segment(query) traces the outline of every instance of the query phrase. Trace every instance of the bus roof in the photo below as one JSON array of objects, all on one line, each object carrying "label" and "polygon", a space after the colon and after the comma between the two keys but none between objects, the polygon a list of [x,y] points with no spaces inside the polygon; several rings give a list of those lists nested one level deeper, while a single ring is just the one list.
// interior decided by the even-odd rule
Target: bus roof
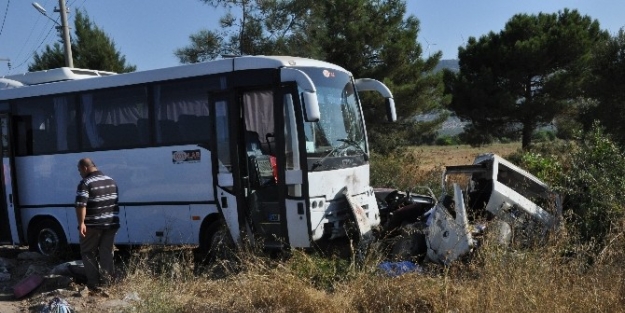
[{"label": "bus roof", "polygon": [[20,82],[25,85],[34,85],[61,81],[72,80],[104,76],[114,75],[117,73],[93,70],[63,67],[54,69],[33,72],[29,72],[22,74],[7,76],[5,78]]},{"label": "bus roof", "polygon": [[327,62],[305,58],[286,56],[243,56],[239,57],[228,58],[202,63],[189,64],[166,68],[120,74],[108,72],[79,69],[65,68],[9,76],[5,78],[25,84],[22,88],[0,89],[0,100],[23,98],[44,95],[65,93],[146,83],[160,81],[243,70],[290,67],[317,67],[328,68],[347,72],[344,68]]}]

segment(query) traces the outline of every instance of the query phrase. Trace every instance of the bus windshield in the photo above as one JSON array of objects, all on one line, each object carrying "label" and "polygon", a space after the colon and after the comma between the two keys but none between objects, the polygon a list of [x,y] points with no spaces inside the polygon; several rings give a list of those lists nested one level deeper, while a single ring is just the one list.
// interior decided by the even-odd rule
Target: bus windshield
[{"label": "bus windshield", "polygon": [[301,68],[313,81],[316,85],[321,119],[317,122],[304,122],[304,130],[306,138],[306,151],[309,158],[330,157],[362,156],[366,154],[368,148],[366,142],[363,119],[361,113],[357,96],[354,91],[353,81],[347,73],[332,69],[314,68]]}]

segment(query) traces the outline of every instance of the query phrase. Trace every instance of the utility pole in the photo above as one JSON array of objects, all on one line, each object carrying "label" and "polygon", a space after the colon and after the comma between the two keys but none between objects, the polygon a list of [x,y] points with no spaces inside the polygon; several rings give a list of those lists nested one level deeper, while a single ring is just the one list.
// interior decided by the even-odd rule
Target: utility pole
[{"label": "utility pole", "polygon": [[56,28],[62,31],[62,35],[64,44],[65,60],[65,65],[68,67],[73,68],[73,60],[71,48],[71,44],[67,16],[67,10],[65,0],[59,0],[59,9],[55,8],[54,12],[59,12],[61,16],[61,25],[55,20],[48,16],[46,10],[40,5],[36,1],[31,4],[43,15],[54,22],[57,25]]},{"label": "utility pole", "polygon": [[61,17],[61,21],[62,27],[61,25],[63,35],[65,55],[65,62],[67,67],[73,68],[73,60],[71,48],[71,45],[69,29],[67,15],[67,11],[66,4],[65,0],[59,0],[59,9]]}]

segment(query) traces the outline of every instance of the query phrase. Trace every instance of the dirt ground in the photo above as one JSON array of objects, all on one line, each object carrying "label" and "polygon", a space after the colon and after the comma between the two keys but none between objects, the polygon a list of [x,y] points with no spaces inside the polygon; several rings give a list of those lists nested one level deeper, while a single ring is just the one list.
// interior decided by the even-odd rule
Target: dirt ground
[{"label": "dirt ground", "polygon": [[[85,286],[75,279],[68,276],[50,275],[50,271],[60,264],[67,262],[67,260],[54,260],[43,258],[38,255],[28,251],[27,247],[0,246],[0,257],[4,263],[10,264],[7,271],[11,274],[10,280],[0,282],[0,313],[40,312],[50,301],[56,297],[66,301],[75,312],[120,312],[123,307],[131,305],[137,296],[130,294],[117,294],[112,289],[104,293],[93,294],[88,291]],[[43,276],[44,280],[36,289],[20,299],[16,299],[14,295],[14,287],[33,273]]]}]

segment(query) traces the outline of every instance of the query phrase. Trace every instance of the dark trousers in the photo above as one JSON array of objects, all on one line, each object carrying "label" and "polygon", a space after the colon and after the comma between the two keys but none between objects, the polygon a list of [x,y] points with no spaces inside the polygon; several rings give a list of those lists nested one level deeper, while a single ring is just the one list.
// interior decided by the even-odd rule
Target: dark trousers
[{"label": "dark trousers", "polygon": [[86,236],[80,238],[80,242],[81,254],[87,279],[87,286],[93,288],[103,285],[107,286],[110,284],[115,272],[113,256],[114,244],[114,239],[118,229],[103,229],[87,228]]}]

